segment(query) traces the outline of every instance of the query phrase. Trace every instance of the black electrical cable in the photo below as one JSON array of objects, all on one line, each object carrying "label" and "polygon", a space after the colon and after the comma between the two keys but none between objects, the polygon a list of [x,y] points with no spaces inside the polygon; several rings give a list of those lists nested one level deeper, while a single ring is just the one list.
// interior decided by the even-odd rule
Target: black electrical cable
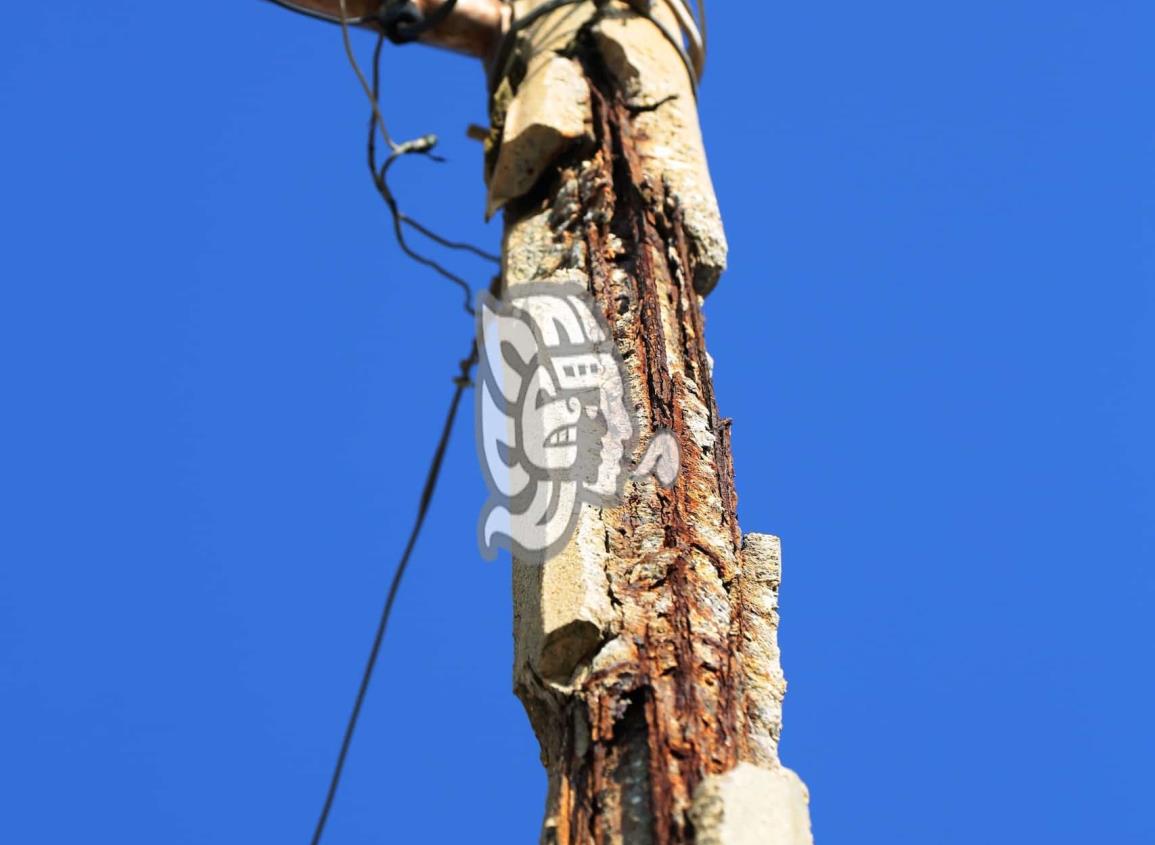
[{"label": "black electrical cable", "polygon": [[471,373],[478,359],[477,343],[473,341],[469,356],[460,362],[460,373],[454,380],[455,388],[438,444],[429,467],[413,525],[406,545],[393,576],[355,699],[332,774],[324,803],[311,840],[312,845],[319,845],[339,786],[342,773],[387,629],[392,610],[413,551],[419,537],[438,482],[442,465],[464,391],[471,385]]},{"label": "black electrical cable", "polygon": [[[436,135],[427,135],[402,143],[393,141],[380,110],[381,60],[384,42],[391,37],[385,18],[394,10],[407,5],[403,0],[385,0],[374,17],[351,18],[346,13],[347,0],[339,0],[341,14],[332,21],[341,26],[343,44],[347,59],[370,103],[371,109],[368,144],[368,160],[374,185],[389,210],[395,239],[404,253],[414,261],[429,268],[463,290],[463,310],[473,316],[472,290],[467,281],[435,260],[415,250],[406,240],[404,227],[409,227],[445,248],[468,252],[500,266],[500,257],[478,247],[446,238],[404,213],[388,183],[388,173],[394,163],[401,157],[412,154],[421,154],[440,161],[432,152],[437,142]],[[350,24],[372,21],[381,24],[373,56],[372,84],[366,77],[355,55],[350,33]],[[442,20],[455,7],[457,0],[448,0],[428,18],[417,22],[409,20],[405,32],[419,34]],[[379,168],[376,159],[377,135],[378,129],[390,152]],[[326,20],[331,19],[301,8],[290,0],[269,0],[277,5]]]},{"label": "black electrical cable", "polygon": [[[370,23],[378,23],[392,43],[400,45],[416,41],[427,31],[437,26],[451,14],[458,0],[447,0],[428,16],[424,16],[411,0],[385,0],[375,14],[345,18],[346,25],[360,26]],[[309,18],[339,25],[343,22],[340,17],[326,14],[300,5],[292,0],[268,0],[276,5]]]},{"label": "black electrical cable", "polygon": [[425,136],[403,144],[394,144],[386,133],[382,133],[391,150],[384,163],[377,166],[377,128],[383,124],[377,104],[380,98],[382,49],[387,36],[383,31],[378,36],[374,51],[369,95],[374,107],[369,122],[367,145],[367,161],[374,184],[390,212],[395,238],[403,251],[413,260],[433,270],[462,289],[464,296],[463,308],[473,315],[472,290],[467,281],[438,262],[414,250],[405,239],[403,226],[408,226],[446,248],[470,252],[493,263],[500,264],[500,257],[473,245],[449,240],[404,213],[388,185],[388,172],[397,159],[406,154],[418,153],[437,159],[431,152],[436,142],[436,136]]},{"label": "black electrical cable", "polygon": [[[358,22],[343,16],[334,21],[342,26],[345,49],[351,65],[371,101],[367,157],[375,186],[389,208],[397,241],[407,255],[462,287],[465,294],[465,309],[472,314],[471,289],[466,281],[434,261],[414,251],[405,240],[402,226],[406,225],[445,247],[468,251],[491,261],[500,262],[498,257],[471,245],[448,240],[403,213],[387,183],[388,172],[393,163],[404,155],[417,153],[436,158],[431,151],[437,140],[433,135],[398,144],[390,137],[379,107],[381,80],[381,55],[384,42],[389,36],[383,27],[379,33],[374,53],[371,85],[365,78],[356,60],[349,38],[349,23]],[[471,385],[471,373],[479,357],[475,340],[471,345],[469,356],[461,361],[452,400],[443,425],[441,435],[429,468],[410,535],[393,575],[330,779],[324,802],[313,833],[312,845],[320,845],[342,777],[343,771],[387,630],[393,607],[413,552],[420,535],[439,479],[444,457],[464,392]],[[377,165],[377,139],[378,129],[390,152],[381,166]],[[303,11],[282,0],[271,0],[295,11]],[[457,0],[450,0],[444,5],[451,8]],[[342,13],[346,3],[341,0]]]},{"label": "black electrical cable", "polygon": [[[384,0],[375,15],[352,18],[345,15],[345,0],[341,0],[342,15],[336,18],[301,6],[291,0],[267,0],[303,16],[341,25],[348,59],[371,100],[372,109],[368,143],[368,162],[375,186],[390,210],[395,236],[403,251],[412,259],[431,268],[463,289],[466,298],[465,310],[472,314],[471,288],[465,280],[429,258],[414,251],[405,240],[402,226],[407,226],[446,248],[471,252],[481,258],[500,263],[499,257],[467,243],[448,240],[402,212],[386,181],[389,169],[398,158],[415,152],[436,159],[432,152],[437,139],[430,135],[400,144],[391,139],[379,108],[381,51],[386,38],[394,43],[409,43],[448,17],[458,0],[447,0],[429,18],[423,18],[412,3],[401,0]],[[393,575],[330,780],[325,800],[314,830],[312,845],[319,845],[331,811],[400,587],[435,493],[445,455],[465,389],[470,386],[472,372],[479,358],[476,341],[472,343],[469,356],[460,362],[460,374],[454,379],[455,389],[427,475],[410,535]],[[372,85],[367,82],[355,58],[349,38],[349,26],[376,23],[380,27],[374,57]],[[503,67],[515,35],[551,11],[586,0],[550,0],[513,24],[503,40],[495,67]],[[659,23],[663,35],[677,47],[695,84],[697,72],[681,43]],[[377,165],[376,140],[378,128],[390,151],[381,165]],[[699,15],[704,19],[704,3],[699,2]]]}]

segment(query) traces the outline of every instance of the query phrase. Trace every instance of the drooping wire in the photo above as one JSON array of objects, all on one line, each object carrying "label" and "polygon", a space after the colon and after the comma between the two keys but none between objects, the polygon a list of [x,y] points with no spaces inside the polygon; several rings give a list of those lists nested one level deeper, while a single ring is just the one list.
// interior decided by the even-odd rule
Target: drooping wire
[{"label": "drooping wire", "polygon": [[370,100],[372,115],[386,142],[394,152],[398,149],[389,133],[380,109],[378,97],[368,82],[357,58],[353,47],[350,29],[351,21],[347,13],[347,0],[339,0],[340,22],[343,46],[348,63],[356,76],[365,94]]},{"label": "drooping wire", "polygon": [[[403,212],[388,182],[389,171],[395,162],[406,155],[421,154],[440,161],[432,152],[437,142],[436,135],[426,135],[399,144],[392,138],[380,109],[381,67],[382,50],[387,36],[384,32],[379,33],[373,56],[372,82],[366,77],[353,48],[346,0],[340,0],[339,5],[342,40],[346,57],[370,103],[371,109],[367,148],[368,162],[374,185],[389,210],[394,236],[403,252],[412,260],[431,269],[461,289],[463,293],[463,308],[470,315],[474,314],[472,303],[472,288],[464,278],[448,269],[436,260],[414,249],[406,239],[404,228],[408,226],[438,244],[449,249],[468,252],[493,263],[500,264],[500,257],[473,245],[445,238]],[[377,161],[377,141],[378,133],[390,150],[380,166]]]},{"label": "drooping wire", "polygon": [[[447,239],[402,212],[387,180],[390,168],[402,156],[417,153],[439,160],[433,153],[436,137],[429,135],[402,143],[395,142],[389,132],[380,108],[380,63],[385,34],[381,34],[375,46],[371,84],[364,74],[353,49],[349,26],[366,24],[374,19],[369,16],[349,18],[346,0],[339,0],[340,18],[336,20],[298,5],[292,0],[271,0],[276,4],[306,15],[340,24],[346,56],[371,104],[368,146],[368,162],[375,186],[389,209],[396,238],[403,251],[412,259],[432,269],[464,290],[465,310],[473,315],[470,286],[464,279],[411,248],[404,238],[404,227],[408,227],[445,248],[467,252],[499,264],[500,258],[475,246]],[[324,803],[313,834],[312,845],[320,844],[338,790],[346,761],[386,633],[393,608],[411,557],[422,530],[439,479],[444,458],[465,389],[471,385],[471,375],[479,356],[475,340],[471,345],[469,356],[461,361],[453,395],[427,475],[409,537],[393,575],[330,780]],[[704,0],[697,1],[702,36],[687,30],[686,16],[679,15],[679,23],[694,55],[690,54],[675,36],[658,23],[664,35],[677,47],[694,81],[700,76],[705,46],[705,19]],[[520,21],[516,21],[504,40],[507,45],[512,41],[510,37],[548,12],[584,0],[551,0]],[[379,167],[377,161],[377,132],[389,147],[389,153]],[[688,4],[688,0],[665,0],[670,4]]]},{"label": "drooping wire", "polygon": [[418,540],[438,483],[444,458],[464,391],[470,386],[472,371],[478,360],[477,344],[474,340],[468,357],[461,360],[459,375],[454,379],[455,388],[436,449],[429,467],[415,517],[408,540],[393,575],[342,741],[321,812],[317,821],[311,843],[317,845],[321,842],[339,785],[347,757],[372,678],[394,605],[412,554]]},{"label": "drooping wire", "polygon": [[[390,211],[395,238],[403,251],[413,260],[432,269],[462,289],[465,297],[464,309],[473,315],[471,287],[465,279],[449,270],[435,260],[415,251],[406,240],[403,227],[407,226],[446,248],[467,252],[500,265],[500,258],[476,246],[447,239],[403,212],[388,184],[388,173],[393,164],[402,156],[415,153],[437,159],[432,150],[436,142],[435,136],[428,135],[400,144],[394,143],[383,128],[383,120],[375,119],[380,113],[378,105],[381,85],[381,57],[386,38],[383,33],[378,36],[373,55],[372,82],[368,88],[370,98],[374,104],[374,114],[371,118],[368,131],[367,152],[368,164],[375,187]],[[382,128],[381,135],[390,147],[390,153],[379,166],[377,158],[377,128]]]},{"label": "drooping wire", "polygon": [[[393,574],[330,779],[324,802],[313,833],[312,845],[320,845],[340,784],[344,768],[385,637],[395,602],[422,529],[439,480],[442,466],[464,392],[471,384],[471,376],[478,359],[477,343],[473,340],[468,356],[460,362],[453,395],[426,478],[408,540]],[[385,35],[379,38],[375,48],[371,85],[362,72],[352,49],[345,0],[341,0],[340,5],[343,40],[348,58],[373,106],[369,122],[368,163],[378,190],[390,210],[395,235],[404,252],[418,262],[430,267],[463,288],[466,296],[465,308],[470,314],[474,313],[470,303],[471,289],[467,282],[411,248],[404,239],[403,225],[409,226],[430,239],[448,248],[467,251],[486,259],[501,263],[499,258],[471,245],[447,240],[402,212],[387,182],[388,170],[403,155],[418,153],[431,156],[435,138],[428,136],[397,144],[389,133],[379,107],[381,54]],[[379,168],[377,164],[377,138],[378,132],[391,151]]]}]

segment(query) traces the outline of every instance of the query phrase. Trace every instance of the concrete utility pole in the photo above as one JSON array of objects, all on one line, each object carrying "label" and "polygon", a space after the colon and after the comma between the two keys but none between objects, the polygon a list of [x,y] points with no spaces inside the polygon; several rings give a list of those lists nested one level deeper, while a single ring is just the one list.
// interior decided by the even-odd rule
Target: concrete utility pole
[{"label": "concrete utility pole", "polygon": [[[542,842],[557,845],[804,845],[811,842],[806,789],[777,759],[785,685],[776,641],[780,555],[777,537],[739,532],[728,421],[717,412],[701,306],[725,267],[726,245],[700,133],[692,71],[668,35],[680,31],[671,3],[459,0],[453,11],[421,40],[474,54],[486,62],[491,88],[491,126],[486,148],[489,213],[504,213],[503,287],[582,277],[606,316],[625,364],[639,420],[675,432],[683,460],[675,486],[663,490],[652,480],[628,482],[624,504],[614,509],[585,508],[567,547],[543,566],[514,560],[515,684],[539,739],[550,782]],[[339,0],[300,0],[299,6],[338,15]],[[348,16],[368,15],[370,3],[348,0]],[[441,0],[414,3],[424,15],[435,14]]]}]

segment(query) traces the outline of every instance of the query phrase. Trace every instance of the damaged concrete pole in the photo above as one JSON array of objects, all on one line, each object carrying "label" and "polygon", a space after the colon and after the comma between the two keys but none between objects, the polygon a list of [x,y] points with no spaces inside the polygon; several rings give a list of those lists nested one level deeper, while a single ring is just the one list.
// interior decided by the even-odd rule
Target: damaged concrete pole
[{"label": "damaged concrete pole", "polygon": [[[557,845],[674,845],[803,845],[811,841],[805,786],[777,760],[785,682],[776,641],[780,558],[777,538],[738,531],[728,421],[718,414],[703,331],[702,301],[725,267],[726,246],[697,120],[694,83],[680,54],[667,36],[678,24],[661,3],[638,15],[639,4],[589,2],[551,10],[508,39],[491,71],[492,110],[487,162],[490,213],[505,211],[504,286],[581,280],[604,311],[625,364],[632,395],[642,425],[674,431],[682,451],[682,473],[669,491],[650,480],[628,482],[624,504],[612,509],[584,508],[569,545],[543,565],[514,560],[515,684],[539,739],[550,784],[541,842]],[[514,0],[513,25],[546,4],[540,0]]]},{"label": "damaged concrete pole", "polygon": [[[807,845],[811,840],[806,787],[777,759],[785,688],[777,644],[780,550],[776,537],[739,533],[728,421],[718,414],[703,330],[702,302],[725,268],[726,245],[698,125],[693,75],[701,57],[686,62],[676,45],[679,21],[672,3],[654,1],[460,0],[442,15],[446,0],[412,0],[417,14],[439,20],[419,40],[482,58],[489,73],[491,125],[485,148],[489,214],[504,213],[503,286],[577,281],[586,286],[605,315],[623,360],[637,417],[644,428],[671,430],[679,443],[682,470],[671,489],[650,480],[629,481],[620,507],[583,509],[569,544],[543,565],[514,560],[515,686],[538,736],[550,784],[541,842],[553,845]],[[299,10],[371,26],[380,0],[276,0]]]}]

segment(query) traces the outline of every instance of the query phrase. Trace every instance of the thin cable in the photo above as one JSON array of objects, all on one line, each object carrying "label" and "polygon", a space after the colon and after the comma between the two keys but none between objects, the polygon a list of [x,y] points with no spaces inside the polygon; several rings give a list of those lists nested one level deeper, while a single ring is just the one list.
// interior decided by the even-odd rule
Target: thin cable
[{"label": "thin cable", "polygon": [[483,259],[500,265],[501,261],[500,256],[489,252],[473,244],[449,240],[407,215],[402,214],[402,222],[431,240],[449,249],[469,252]]},{"label": "thin cable", "polygon": [[[403,225],[408,225],[448,248],[468,251],[500,265],[500,258],[479,248],[444,238],[402,212],[395,196],[388,185],[388,173],[393,164],[402,156],[415,153],[431,156],[431,151],[436,142],[436,136],[428,135],[400,144],[392,144],[390,153],[378,168],[377,161],[376,129],[380,122],[370,117],[367,145],[367,162],[375,186],[390,212],[395,239],[405,254],[416,262],[433,270],[463,290],[463,309],[471,315],[475,314],[472,304],[473,292],[468,282],[433,259],[414,250],[405,238]],[[374,116],[379,115],[378,105],[380,96],[381,72],[381,59],[385,35],[380,34],[373,53],[372,82],[368,89],[369,96],[374,108]]]},{"label": "thin cable", "polygon": [[[403,226],[409,226],[440,245],[450,249],[469,252],[483,259],[500,265],[500,257],[475,246],[446,238],[401,211],[399,204],[388,184],[388,171],[397,159],[408,154],[421,154],[440,161],[431,151],[438,141],[434,134],[400,143],[395,142],[390,134],[380,109],[381,67],[382,50],[387,34],[382,30],[378,35],[373,56],[372,82],[367,79],[353,48],[349,24],[357,19],[349,19],[346,0],[339,0],[339,17],[336,21],[341,27],[343,46],[347,60],[371,106],[367,150],[368,162],[374,185],[390,211],[394,236],[403,252],[414,261],[433,270],[463,290],[463,309],[473,316],[472,289],[467,281],[435,260],[415,250],[406,240]],[[389,153],[381,167],[377,163],[377,132],[389,147]],[[451,0],[441,8],[452,7],[456,0]],[[280,6],[285,0],[271,0]],[[297,8],[286,4],[286,8]]]},{"label": "thin cable", "polygon": [[347,14],[347,5],[346,0],[339,0],[340,22],[343,44],[347,59],[357,78],[366,96],[370,99],[373,115],[380,129],[382,136],[391,149],[396,152],[397,146],[393,141],[389,133],[379,107],[379,100],[364,74],[356,57],[352,44],[350,32],[350,20]]},{"label": "thin cable", "polygon": [[[397,203],[385,179],[388,169],[398,156],[410,152],[420,153],[439,162],[444,160],[432,154],[431,150],[437,137],[428,135],[410,142],[411,149],[394,148],[393,153],[381,168],[377,168],[376,132],[371,118],[367,146],[368,165],[379,190],[389,195],[385,202]],[[429,239],[449,249],[469,252],[481,258],[500,265],[501,257],[471,244],[448,239],[403,212],[398,211],[397,215],[403,224],[410,226]],[[379,102],[381,83],[381,62],[385,36],[381,35],[377,39],[373,55],[371,97],[374,102]]]},{"label": "thin cable", "polygon": [[700,32],[703,52],[703,65],[705,60],[708,46],[707,16],[706,5],[706,0],[697,0],[696,4],[698,15],[698,24]]},{"label": "thin cable", "polygon": [[705,47],[701,33],[694,17],[694,13],[687,0],[667,0],[665,5],[670,9],[676,20],[682,33],[689,45],[688,50],[685,45],[670,33],[665,32],[665,28],[650,14],[645,15],[657,26],[663,30],[663,34],[683,52],[688,52],[693,71],[695,82],[699,81],[704,71]]},{"label": "thin cable", "polygon": [[[308,16],[340,24],[346,56],[364,92],[370,100],[372,112],[369,123],[368,162],[375,185],[390,210],[395,235],[403,251],[414,260],[433,269],[462,288],[466,295],[465,310],[474,314],[470,301],[472,293],[468,283],[433,260],[414,251],[404,239],[403,226],[408,226],[446,248],[468,251],[485,259],[499,261],[498,257],[476,247],[444,238],[403,213],[387,183],[388,171],[397,158],[417,152],[431,157],[436,137],[427,136],[399,144],[392,139],[380,109],[380,63],[385,34],[380,35],[374,52],[373,81],[369,82],[356,59],[349,27],[367,22],[370,17],[349,18],[346,0],[339,1],[340,17],[336,20],[297,5],[289,0],[270,0],[275,4]],[[394,605],[433,498],[464,391],[470,384],[471,373],[478,360],[477,343],[473,341],[469,356],[460,362],[460,374],[454,379],[455,389],[427,475],[409,537],[392,578],[330,780],[324,803],[313,834],[312,845],[319,845],[325,830],[389,623]],[[682,18],[679,22],[696,56],[688,56],[683,45],[677,45],[695,82],[704,56],[704,37],[695,38]],[[513,25],[504,42],[509,45],[513,34],[529,25],[546,13],[583,0],[552,0]],[[379,169],[377,163],[376,138],[378,130],[391,151]],[[697,0],[702,36],[705,28],[703,0]],[[659,25],[667,39],[676,40]]]},{"label": "thin cable", "polygon": [[[374,52],[372,83],[366,78],[357,61],[350,39],[346,0],[340,0],[342,38],[347,58],[371,104],[367,150],[368,163],[376,187],[389,208],[397,241],[405,253],[414,260],[435,270],[462,288],[466,296],[465,307],[470,314],[475,313],[469,301],[473,293],[467,282],[432,260],[414,251],[405,240],[402,225],[408,225],[427,237],[449,248],[469,251],[483,258],[499,262],[499,258],[476,247],[446,239],[401,212],[387,181],[388,172],[394,162],[403,156],[416,153],[436,158],[431,151],[436,142],[435,136],[426,136],[402,143],[393,142],[379,107],[381,55],[386,34],[380,33]],[[393,575],[331,777],[325,799],[313,834],[312,845],[319,845],[329,818],[399,590],[424,524],[436,487],[464,391],[471,383],[471,373],[479,357],[475,340],[471,345],[469,356],[460,362],[460,373],[454,380],[455,388],[438,445],[428,470],[425,483],[408,540]],[[377,131],[389,146],[390,152],[379,169],[377,163]]]},{"label": "thin cable", "polygon": [[[333,24],[340,24],[340,19],[323,13],[316,10],[304,7],[288,0],[267,0],[270,2],[285,9],[312,19],[318,20]],[[371,17],[365,16],[355,18],[349,18],[348,23],[352,25],[363,25],[369,21]]]},{"label": "thin cable", "polygon": [[442,465],[464,391],[471,383],[471,373],[478,359],[477,343],[473,341],[469,356],[460,362],[460,374],[454,379],[455,388],[438,444],[429,468],[413,525],[406,545],[393,576],[350,716],[348,721],[322,809],[310,845],[319,845],[338,789],[347,757],[387,629],[392,610],[413,551],[419,537],[438,482]]}]

